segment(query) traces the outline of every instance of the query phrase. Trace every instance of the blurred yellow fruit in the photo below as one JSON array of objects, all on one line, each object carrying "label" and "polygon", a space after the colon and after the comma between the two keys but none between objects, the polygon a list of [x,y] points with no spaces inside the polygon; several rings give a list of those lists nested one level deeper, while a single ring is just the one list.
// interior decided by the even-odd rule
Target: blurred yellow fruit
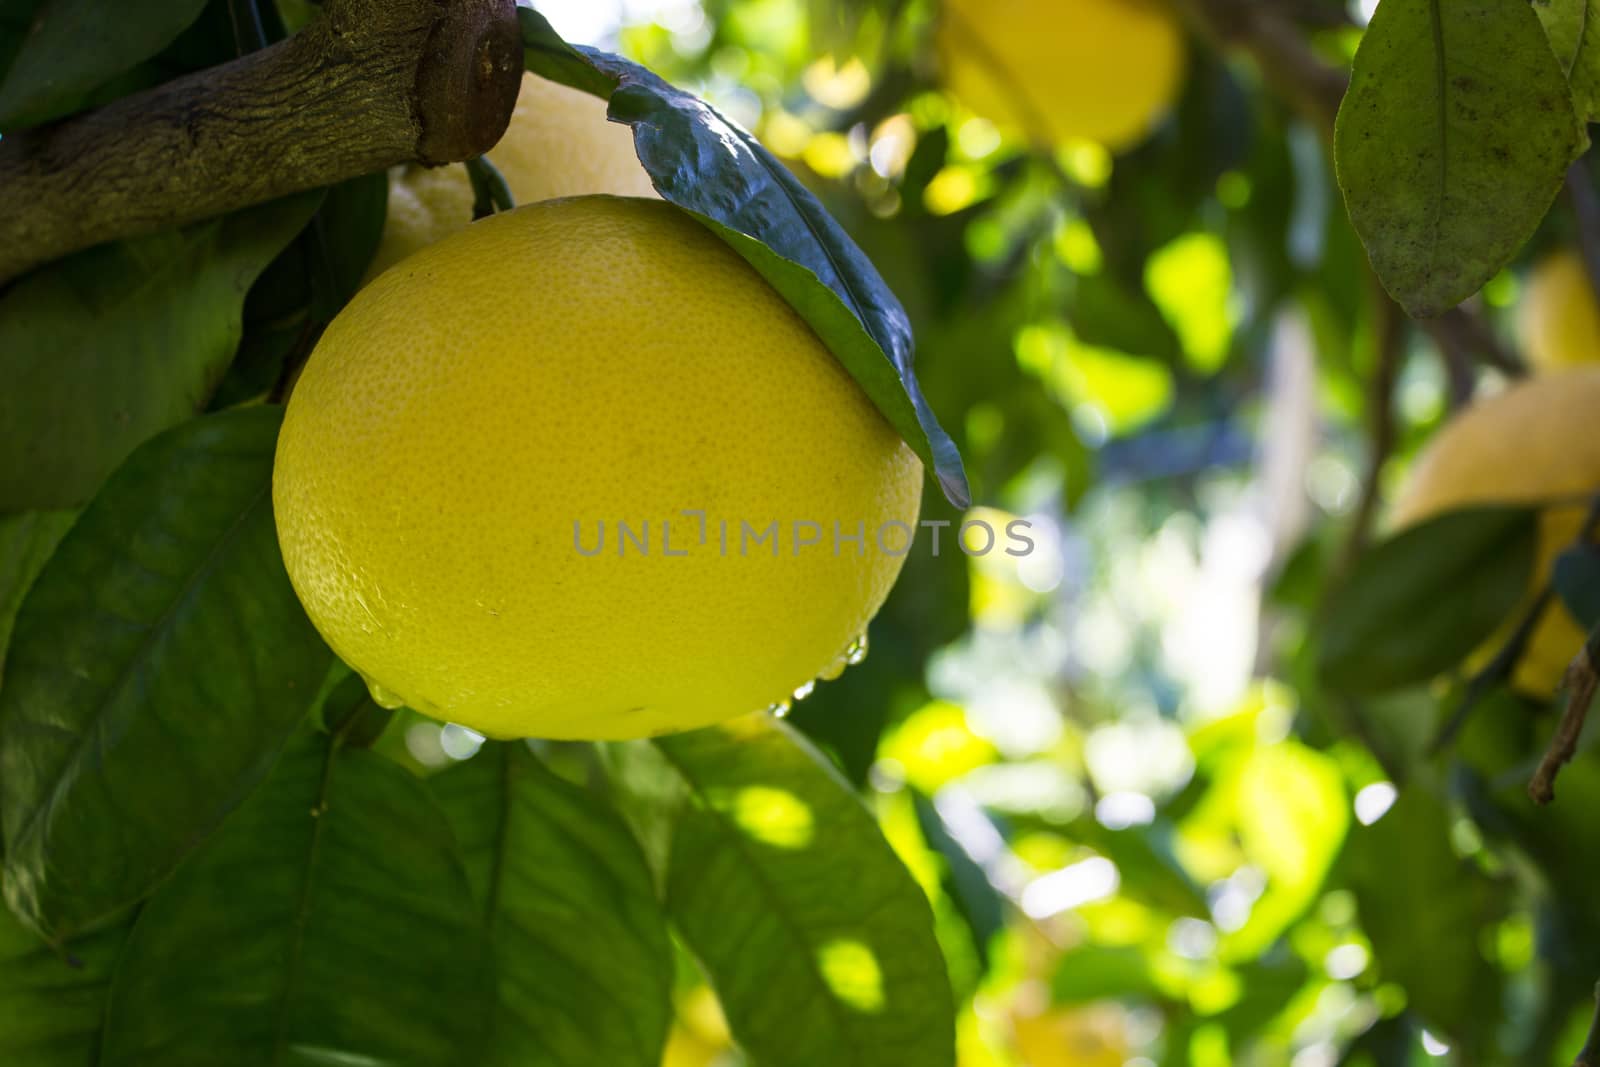
[{"label": "blurred yellow fruit", "polygon": [[673,1024],[661,1063],[661,1067],[712,1067],[728,1046],[709,1043],[680,1024]]},{"label": "blurred yellow fruit", "polygon": [[713,1067],[731,1047],[731,1036],[719,1002],[710,987],[701,983],[680,996],[676,1008],[676,1017],[670,1032],[661,1067]]},{"label": "blurred yellow fruit", "polygon": [[[562,197],[591,194],[650,197],[657,195],[635,152],[631,128],[608,120],[605,100],[525,72],[516,106],[504,136],[487,157],[503,176],[517,205]],[[369,280],[405,257],[471,223],[474,196],[465,167],[458,165],[430,168],[407,164],[390,172],[388,214],[380,245],[367,272]]]},{"label": "blurred yellow fruit", "polygon": [[1553,253],[1539,262],[1530,273],[1516,313],[1516,333],[1523,355],[1536,371],[1551,371],[1600,361],[1600,308],[1596,302],[1593,286],[1581,257],[1575,252],[1564,250]]},{"label": "blurred yellow fruit", "polygon": [[373,684],[376,697],[498,737],[627,738],[698,727],[769,706],[836,666],[881,604],[903,563],[901,524],[916,526],[922,465],[807,324],[746,262],[695,220],[662,201],[598,196],[542,202],[490,217],[412,256],[363,289],[326,330],[292,395],[278,445],[273,489],[280,544],[297,593],[330,646]]},{"label": "blurred yellow fruit", "polygon": [[1113,150],[1126,149],[1146,137],[1171,107],[1181,88],[1185,64],[1183,31],[1176,16],[1162,0],[946,0],[935,40],[946,84],[954,96],[975,113],[1048,145],[1075,139],[1093,140]]},{"label": "blurred yellow fruit", "polygon": [[[1536,584],[1544,583],[1556,557],[1577,537],[1586,509],[1584,499],[1600,490],[1600,368],[1576,368],[1563,374],[1526,380],[1472,405],[1449,422],[1425,448],[1394,508],[1393,523],[1401,528],[1456,508],[1499,503],[1559,502],[1541,512]],[[1559,602],[1547,610],[1514,674],[1516,687],[1535,696],[1548,697],[1559,685],[1567,666],[1584,643],[1585,633]]]},{"label": "blurred yellow fruit", "polygon": [[1122,1067],[1129,1054],[1123,1011],[1118,1006],[1102,1004],[1079,1007],[1048,1008],[1035,1014],[1015,1014],[1012,1019],[1016,1054],[1024,1067]]}]

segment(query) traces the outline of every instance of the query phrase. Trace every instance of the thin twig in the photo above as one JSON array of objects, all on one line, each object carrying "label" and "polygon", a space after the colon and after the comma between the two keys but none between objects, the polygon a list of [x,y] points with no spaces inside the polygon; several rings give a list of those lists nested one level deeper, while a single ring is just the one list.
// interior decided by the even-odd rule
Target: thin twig
[{"label": "thin twig", "polygon": [[466,161],[465,165],[474,195],[473,222],[500,211],[508,211],[515,207],[515,200],[503,175],[486,157],[480,156]]},{"label": "thin twig", "polygon": [[1267,80],[1307,119],[1330,140],[1335,119],[1348,82],[1347,74],[1323,60],[1310,45],[1292,13],[1275,0],[1181,0],[1180,5],[1200,32],[1222,48],[1232,47],[1251,55]]},{"label": "thin twig", "polygon": [[1512,378],[1526,376],[1527,368],[1520,358],[1505,347],[1499,338],[1481,317],[1458,306],[1435,318],[1421,321],[1421,325],[1446,355],[1447,359],[1456,356],[1462,362],[1475,361],[1491,367]]},{"label": "thin twig", "polygon": [[1393,396],[1406,337],[1405,320],[1398,307],[1373,283],[1377,294],[1374,301],[1375,362],[1368,386],[1367,410],[1368,422],[1368,454],[1361,492],[1346,539],[1338,557],[1337,571],[1346,569],[1366,544],[1381,495],[1381,474],[1395,444],[1396,431],[1393,407]]},{"label": "thin twig", "polygon": [[1551,741],[1528,786],[1529,795],[1536,804],[1547,805],[1555,799],[1554,785],[1561,768],[1576,755],[1578,745],[1595,693],[1600,687],[1600,675],[1596,671],[1593,647],[1600,636],[1598,628],[1568,667],[1564,684],[1568,692],[1568,700]]}]

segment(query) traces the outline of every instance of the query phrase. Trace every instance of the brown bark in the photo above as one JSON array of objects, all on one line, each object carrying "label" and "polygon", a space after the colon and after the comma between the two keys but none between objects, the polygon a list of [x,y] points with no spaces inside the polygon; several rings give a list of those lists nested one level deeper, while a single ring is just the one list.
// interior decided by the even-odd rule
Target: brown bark
[{"label": "brown bark", "polygon": [[0,139],[0,283],[42,263],[89,245],[183,223],[380,170],[401,162],[440,164],[468,159],[492,147],[505,130],[520,83],[523,54],[513,0],[330,0],[325,16],[296,36],[225,65],[181,78],[89,112]]}]

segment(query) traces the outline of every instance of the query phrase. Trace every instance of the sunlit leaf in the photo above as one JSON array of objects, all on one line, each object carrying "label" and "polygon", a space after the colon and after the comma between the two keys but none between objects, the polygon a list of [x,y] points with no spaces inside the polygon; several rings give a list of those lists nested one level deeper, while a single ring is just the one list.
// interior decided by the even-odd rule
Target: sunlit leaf
[{"label": "sunlit leaf", "polygon": [[1290,740],[1255,749],[1237,768],[1236,798],[1238,835],[1250,861],[1266,874],[1267,886],[1242,927],[1226,935],[1223,954],[1231,960],[1249,959],[1261,953],[1315,902],[1329,870],[1343,846],[1350,819],[1350,806],[1338,764],[1328,756]]},{"label": "sunlit leaf", "polygon": [[949,1067],[954,1059],[953,1003],[927,900],[846,783],[789,729],[754,715],[725,726],[661,739],[606,747],[614,778],[624,793],[624,808],[651,857],[671,919],[717,989],[735,1038],[758,1063],[779,1067],[825,1063],[866,1067]]},{"label": "sunlit leaf", "polygon": [[7,849],[5,891],[11,907],[58,939],[107,920],[151,890],[260,782],[317,691],[331,658],[294,597],[278,549],[268,486],[281,409],[256,407],[195,420],[150,442],[131,456],[68,532],[34,583],[18,613],[0,695],[0,803]]},{"label": "sunlit leaf", "polygon": [[1091,1002],[1108,998],[1159,996],[1161,987],[1152,971],[1147,955],[1141,947],[1084,945],[1064,953],[1057,963],[1051,981],[1051,994],[1053,1002],[1068,1004]]},{"label": "sunlit leaf", "polygon": [[430,781],[460,840],[496,964],[499,991],[492,1047],[484,1063],[509,1067],[586,1067],[658,1067],[670,1017],[673,959],[667,928],[644,857],[619,817],[596,795],[569,784],[545,768],[522,743],[491,744],[473,758],[438,775]]},{"label": "sunlit leaf", "polygon": [[482,933],[462,859],[448,824],[422,782],[383,757],[315,735],[293,745],[268,780],[224,829],[145,905],[129,938],[114,980],[100,1061],[102,1067],[249,1067],[291,1063],[442,1067],[481,1063],[493,1003]]},{"label": "sunlit leaf", "polygon": [[1227,357],[1232,335],[1232,270],[1224,243],[1212,233],[1189,233],[1156,250],[1146,262],[1145,281],[1148,292],[1180,338],[1187,361],[1197,372],[1214,373]]}]

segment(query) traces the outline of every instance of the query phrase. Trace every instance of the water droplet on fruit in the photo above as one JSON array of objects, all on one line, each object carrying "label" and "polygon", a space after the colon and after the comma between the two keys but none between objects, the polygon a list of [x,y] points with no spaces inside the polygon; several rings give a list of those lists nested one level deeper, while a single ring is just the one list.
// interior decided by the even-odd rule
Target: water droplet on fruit
[{"label": "water droplet on fruit", "polygon": [[788,715],[792,707],[791,702],[787,700],[783,700],[771,705],[766,709],[769,714],[776,718],[783,718]]},{"label": "water droplet on fruit", "polygon": [[399,709],[405,705],[404,699],[371,679],[365,679],[371,697],[374,703],[385,709],[392,710]]},{"label": "water droplet on fruit", "polygon": [[793,700],[798,701],[803,700],[812,694],[816,686],[816,681],[812,680],[805,683],[800,686],[793,691]]},{"label": "water droplet on fruit", "polygon": [[845,658],[848,665],[855,665],[861,663],[866,658],[868,651],[868,635],[864,632],[852,641],[845,651]]}]

